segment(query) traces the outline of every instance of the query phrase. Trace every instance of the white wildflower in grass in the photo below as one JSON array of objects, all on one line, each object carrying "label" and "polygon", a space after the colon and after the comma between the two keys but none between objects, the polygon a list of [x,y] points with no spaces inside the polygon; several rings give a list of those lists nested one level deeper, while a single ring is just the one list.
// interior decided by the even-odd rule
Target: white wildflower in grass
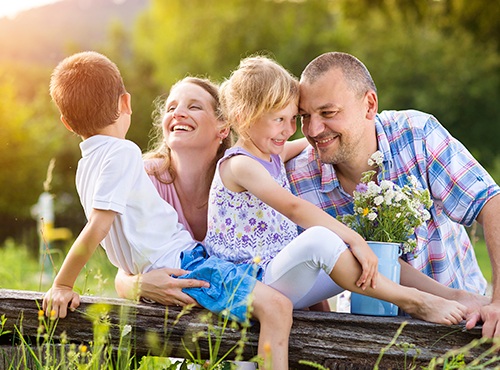
[{"label": "white wildflower in grass", "polygon": [[124,325],[121,335],[123,337],[124,337],[131,332],[132,328],[131,325],[127,324],[128,325]]},{"label": "white wildflower in grass", "polygon": [[[430,214],[428,210],[432,204],[428,190],[417,190],[418,180],[413,176],[409,176],[407,184],[401,187],[390,181],[382,180],[379,186],[373,179],[376,175],[377,171],[368,171],[362,174],[361,182],[353,193],[354,207],[354,214],[339,217],[340,220],[363,236],[365,240],[370,241],[393,242],[400,243],[404,253],[412,252],[416,247],[415,229],[430,219]],[[379,150],[370,157],[369,164],[373,166],[381,166],[383,162],[383,154]]]},{"label": "white wildflower in grass", "polygon": [[404,253],[409,253],[413,251],[416,247],[416,243],[417,244],[415,239],[409,239],[409,240],[402,243],[403,254]]},{"label": "white wildflower in grass", "polygon": [[392,203],[393,199],[395,198],[397,193],[393,190],[391,189],[387,189],[386,193],[384,195],[384,201],[388,206],[393,204]]},{"label": "white wildflower in grass", "polygon": [[357,185],[360,186],[364,183],[366,187],[366,185],[371,179],[375,174],[376,176],[376,171],[367,171],[362,174],[361,183]]},{"label": "white wildflower in grass", "polygon": [[362,201],[364,198],[364,193],[362,193],[354,192],[354,199],[358,201]]}]

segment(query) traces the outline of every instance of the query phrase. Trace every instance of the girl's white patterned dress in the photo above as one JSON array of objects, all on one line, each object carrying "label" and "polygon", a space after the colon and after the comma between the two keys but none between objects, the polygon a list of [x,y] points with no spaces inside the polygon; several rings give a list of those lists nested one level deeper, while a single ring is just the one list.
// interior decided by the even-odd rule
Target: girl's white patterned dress
[{"label": "girl's white patterned dress", "polygon": [[258,161],[267,169],[275,181],[289,192],[290,188],[283,163],[278,155],[271,155],[271,162],[267,162],[252,155],[239,146],[226,151],[225,156],[218,162],[210,193],[208,211],[208,229],[205,241],[209,254],[236,263],[253,263],[254,257],[260,257],[259,266],[264,268],[279,251],[297,237],[297,226],[287,218],[247,191],[236,193],[229,190],[223,185],[219,172],[219,165],[228,158],[235,155],[246,155]]}]

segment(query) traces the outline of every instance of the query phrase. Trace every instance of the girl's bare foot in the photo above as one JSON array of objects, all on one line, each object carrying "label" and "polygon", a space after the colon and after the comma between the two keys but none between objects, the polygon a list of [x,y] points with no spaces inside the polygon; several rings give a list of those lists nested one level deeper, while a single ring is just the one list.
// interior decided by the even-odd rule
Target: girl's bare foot
[{"label": "girl's bare foot", "polygon": [[415,289],[415,302],[408,304],[409,303],[399,306],[412,317],[434,323],[450,325],[459,323],[466,318],[468,311],[467,307],[461,303],[449,300],[427,293],[419,291]]}]

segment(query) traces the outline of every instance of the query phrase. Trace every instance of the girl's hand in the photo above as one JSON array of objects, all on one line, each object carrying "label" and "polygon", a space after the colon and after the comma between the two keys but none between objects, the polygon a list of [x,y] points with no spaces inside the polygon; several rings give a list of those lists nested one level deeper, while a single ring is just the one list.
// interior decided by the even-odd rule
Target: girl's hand
[{"label": "girl's hand", "polygon": [[55,285],[44,295],[42,308],[45,312],[46,316],[50,318],[62,318],[66,317],[67,313],[68,305],[71,301],[71,305],[69,307],[72,311],[77,308],[80,304],[80,299],[79,294],[73,291],[72,287],[64,286],[57,286]]},{"label": "girl's hand", "polygon": [[362,273],[360,277],[356,283],[356,285],[364,290],[370,286],[374,289],[376,288],[377,279],[378,275],[378,258],[368,245],[363,239],[362,241],[351,244],[350,247],[353,254],[360,264],[362,268]]}]

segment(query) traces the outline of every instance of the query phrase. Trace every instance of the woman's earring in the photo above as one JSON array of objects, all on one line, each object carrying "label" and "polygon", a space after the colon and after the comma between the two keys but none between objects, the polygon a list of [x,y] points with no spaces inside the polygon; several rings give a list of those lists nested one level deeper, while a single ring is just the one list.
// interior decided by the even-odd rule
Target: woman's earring
[{"label": "woman's earring", "polygon": [[222,145],[222,139],[220,139],[219,144]]}]

